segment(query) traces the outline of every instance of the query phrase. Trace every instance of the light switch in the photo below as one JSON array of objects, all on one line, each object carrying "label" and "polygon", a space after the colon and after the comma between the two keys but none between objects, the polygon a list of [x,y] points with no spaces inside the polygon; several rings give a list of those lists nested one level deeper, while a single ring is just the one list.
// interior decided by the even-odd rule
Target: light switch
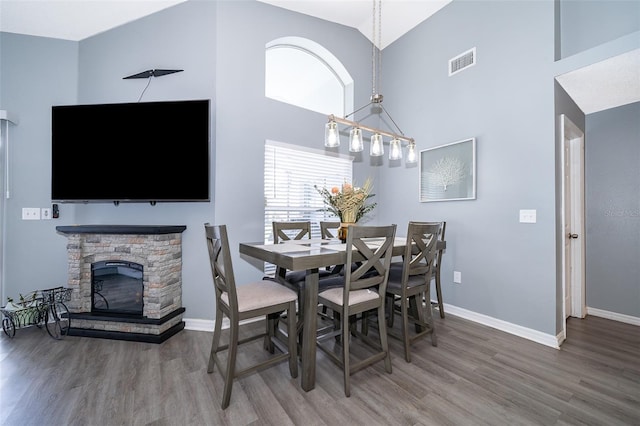
[{"label": "light switch", "polygon": [[521,209],[519,213],[519,222],[522,223],[536,223],[536,212],[538,212],[534,209],[530,210],[532,209],[527,210]]}]

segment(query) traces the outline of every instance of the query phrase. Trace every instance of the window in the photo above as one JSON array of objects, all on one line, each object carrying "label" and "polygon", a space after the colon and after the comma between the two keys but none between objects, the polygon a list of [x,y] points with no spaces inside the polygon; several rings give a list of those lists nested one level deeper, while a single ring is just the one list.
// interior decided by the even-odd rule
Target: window
[{"label": "window", "polygon": [[276,100],[324,114],[335,114],[342,117],[346,110],[352,111],[353,105],[353,80],[344,67],[330,52],[318,44],[310,40],[298,37],[285,37],[272,41],[266,45],[265,70],[265,96]]},{"label": "window", "polygon": [[[322,211],[324,204],[323,200],[314,186],[330,188],[352,181],[352,158],[344,155],[335,156],[327,154],[321,151],[271,141],[267,141],[265,145],[265,174],[264,178],[265,216],[264,228],[265,232],[265,242],[273,241],[272,228],[272,221],[310,221],[312,226],[312,238],[320,238],[319,222],[324,220],[335,221],[340,220],[329,213]],[[265,265],[265,273],[271,273],[276,269],[269,265]]]}]

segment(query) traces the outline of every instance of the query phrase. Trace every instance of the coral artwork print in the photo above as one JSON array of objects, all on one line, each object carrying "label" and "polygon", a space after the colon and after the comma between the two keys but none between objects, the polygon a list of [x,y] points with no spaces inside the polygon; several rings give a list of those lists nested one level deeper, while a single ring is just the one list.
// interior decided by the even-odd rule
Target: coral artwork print
[{"label": "coral artwork print", "polygon": [[421,202],[464,200],[471,200],[476,199],[476,138],[469,138],[447,144],[425,149],[420,152],[420,181],[419,194]]},{"label": "coral artwork print", "polygon": [[435,184],[443,186],[444,191],[447,191],[447,186],[459,183],[459,182],[463,181],[466,175],[466,167],[464,162],[454,157],[443,157],[436,162],[431,168],[429,172],[433,174]]}]

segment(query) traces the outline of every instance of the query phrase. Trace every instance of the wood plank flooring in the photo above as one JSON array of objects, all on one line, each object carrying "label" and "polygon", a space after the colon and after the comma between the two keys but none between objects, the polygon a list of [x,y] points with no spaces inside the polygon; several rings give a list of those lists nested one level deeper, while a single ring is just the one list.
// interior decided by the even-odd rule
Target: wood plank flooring
[{"label": "wood plank flooring", "polygon": [[[184,330],[162,344],[154,344],[76,337],[53,341],[45,331],[34,327],[17,330],[14,338],[0,337],[0,425],[399,425],[640,425],[640,328],[596,317],[568,320],[568,339],[559,351],[450,315],[441,320],[436,314],[438,346],[432,347],[429,337],[413,344],[412,363],[405,363],[400,342],[392,338],[393,374],[385,374],[382,362],[352,375],[350,399],[344,396],[342,373],[322,352],[318,352],[317,386],[308,394],[300,388],[299,379],[291,379],[286,362],[235,381],[230,406],[226,411],[220,410],[223,382],[220,373],[207,374],[206,369],[212,333]],[[239,362],[250,362],[252,356],[265,356],[260,343],[240,350]]]}]

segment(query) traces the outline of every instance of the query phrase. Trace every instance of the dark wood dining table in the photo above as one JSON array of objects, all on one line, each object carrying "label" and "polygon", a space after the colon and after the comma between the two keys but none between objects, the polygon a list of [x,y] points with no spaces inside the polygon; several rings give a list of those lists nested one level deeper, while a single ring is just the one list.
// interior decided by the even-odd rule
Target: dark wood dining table
[{"label": "dark wood dining table", "polygon": [[[346,244],[342,243],[336,239],[307,239],[303,240],[288,240],[279,244],[249,243],[240,243],[239,250],[241,254],[285,268],[290,271],[306,270],[306,274],[303,300],[304,308],[303,329],[301,351],[301,386],[306,391],[314,390],[316,371],[316,333],[303,331],[317,329],[317,314],[319,269],[331,265],[340,265],[346,263]],[[393,250],[394,256],[399,256],[403,254],[406,243],[406,237],[396,237]],[[371,245],[379,243],[381,239],[371,239]]]}]

